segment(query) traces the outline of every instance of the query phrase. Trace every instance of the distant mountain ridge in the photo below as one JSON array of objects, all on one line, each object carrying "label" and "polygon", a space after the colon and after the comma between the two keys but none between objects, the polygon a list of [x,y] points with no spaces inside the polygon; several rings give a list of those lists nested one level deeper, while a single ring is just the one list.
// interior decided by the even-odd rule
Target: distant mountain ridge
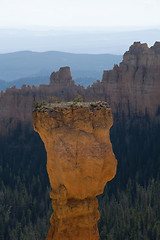
[{"label": "distant mountain ridge", "polygon": [[18,88],[20,88],[24,85],[28,85],[33,86],[31,85],[39,86],[41,84],[49,84],[49,76],[34,76],[32,77],[26,77],[19,79],[7,82],[2,80],[0,80],[0,92],[1,90],[5,91],[7,87],[8,88],[15,86]]},{"label": "distant mountain ridge", "polygon": [[63,28],[51,28],[43,30],[39,28],[31,29],[0,29],[0,36],[1,42],[0,49],[0,53],[3,53],[17,51],[30,50],[38,52],[54,51],[58,51],[76,53],[89,53],[99,54],[103,53],[120,54],[124,54],[124,53],[134,41],[148,42],[149,46],[153,45],[156,40],[159,41],[160,37],[160,27],[150,28],[144,28],[139,26],[135,27],[126,27],[128,28],[118,27],[109,29],[105,27],[101,28],[97,26],[93,28],[69,28],[71,29]]},{"label": "distant mountain ridge", "polygon": [[[82,84],[87,85],[91,84],[98,79],[101,79],[102,75],[104,69],[112,69],[114,64],[119,64],[122,59],[122,55],[100,54],[76,54],[60,52],[55,51],[45,52],[40,53],[40,52],[23,51],[21,52],[17,52],[5,54],[0,54],[0,78],[6,81],[21,80],[22,84],[15,82],[20,85],[26,84],[29,80],[30,85],[38,85],[43,83],[49,84],[49,76],[51,72],[56,71],[62,66],[70,66],[73,78],[77,84],[81,83]],[[0,83],[0,91],[4,88],[4,84]],[[16,84],[12,83],[6,85],[7,87]],[[91,81],[88,80],[86,84],[85,83],[85,79],[91,79]],[[34,81],[37,76],[37,82],[33,81],[32,84],[32,78]],[[46,79],[48,75],[48,82]],[[78,83],[76,80],[78,77]],[[26,78],[26,82],[24,81]]]}]

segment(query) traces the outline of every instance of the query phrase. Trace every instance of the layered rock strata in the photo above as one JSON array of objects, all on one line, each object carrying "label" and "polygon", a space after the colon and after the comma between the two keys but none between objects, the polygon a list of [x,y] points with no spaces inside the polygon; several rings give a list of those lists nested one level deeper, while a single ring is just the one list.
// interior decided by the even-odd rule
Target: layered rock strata
[{"label": "layered rock strata", "polygon": [[52,190],[50,196],[52,200],[52,205],[54,212],[50,220],[51,226],[48,235],[47,240],[98,240],[99,236],[97,226],[97,222],[99,218],[99,214],[97,209],[98,205],[96,196],[102,193],[106,182],[111,180],[115,175],[117,162],[115,158],[110,140],[110,128],[113,124],[112,111],[106,102],[97,102],[95,103],[78,103],[76,104],[70,103],[50,104],[36,107],[33,111],[33,122],[34,128],[39,134],[45,145],[47,153],[47,169]]}]

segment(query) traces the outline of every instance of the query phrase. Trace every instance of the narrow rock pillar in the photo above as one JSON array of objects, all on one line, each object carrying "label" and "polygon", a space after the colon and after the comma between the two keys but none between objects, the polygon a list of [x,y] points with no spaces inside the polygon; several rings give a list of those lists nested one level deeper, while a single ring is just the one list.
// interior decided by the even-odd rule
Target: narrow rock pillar
[{"label": "narrow rock pillar", "polygon": [[50,220],[51,226],[46,240],[99,240],[97,224],[99,217],[99,213],[97,209],[98,205],[96,196],[102,193],[105,185],[109,181],[115,176],[116,170],[117,162],[113,153],[110,138],[110,128],[113,124],[112,111],[106,102],[97,102],[95,103],[70,103],[48,104],[41,106],[37,106],[33,111],[33,120],[34,128],[39,134],[45,145],[47,153],[47,170],[52,190],[50,196],[52,200],[52,205],[54,212]]}]

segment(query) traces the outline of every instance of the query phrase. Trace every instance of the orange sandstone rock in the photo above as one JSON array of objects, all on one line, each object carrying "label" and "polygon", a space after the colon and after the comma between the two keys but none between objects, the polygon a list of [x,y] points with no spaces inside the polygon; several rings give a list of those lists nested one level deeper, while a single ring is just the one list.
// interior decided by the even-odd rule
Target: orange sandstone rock
[{"label": "orange sandstone rock", "polygon": [[39,106],[33,112],[33,120],[34,128],[39,134],[45,145],[47,153],[47,169],[52,189],[50,196],[52,200],[52,205],[54,212],[50,220],[51,226],[48,235],[47,240],[98,240],[99,236],[97,226],[97,222],[99,218],[99,214],[97,209],[98,205],[96,196],[102,193],[106,182],[110,180],[115,176],[117,163],[114,155],[112,149],[109,132],[113,122],[112,113],[110,108],[106,102],[97,102],[95,103],[78,103],[74,105],[73,103],[64,103]]}]

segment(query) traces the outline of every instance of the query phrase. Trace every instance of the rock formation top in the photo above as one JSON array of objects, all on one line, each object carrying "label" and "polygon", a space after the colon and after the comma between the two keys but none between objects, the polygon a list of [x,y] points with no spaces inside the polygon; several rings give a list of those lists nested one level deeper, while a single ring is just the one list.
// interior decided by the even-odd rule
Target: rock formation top
[{"label": "rock formation top", "polygon": [[133,54],[137,54],[141,53],[145,51],[148,51],[149,49],[148,45],[146,44],[148,43],[142,43],[141,45],[141,42],[135,42],[130,46],[129,51],[129,52]]},{"label": "rock formation top", "polygon": [[150,48],[154,50],[156,51],[154,52],[160,53],[160,42],[156,41],[155,44]]},{"label": "rock formation top", "polygon": [[58,70],[60,71],[54,72],[52,73],[50,77],[50,82],[51,86],[52,84],[56,85],[54,84],[60,84],[67,85],[74,84],[74,80],[73,82],[70,70],[70,67],[65,66],[67,67],[62,67]]},{"label": "rock formation top", "polygon": [[[112,126],[113,122],[112,111],[108,103],[99,101],[97,102],[79,102],[75,103],[73,102],[51,103],[53,104],[49,103],[50,104],[45,103],[38,105],[33,109],[33,113],[43,116],[41,124],[42,124],[42,130],[43,128],[48,129],[51,127],[52,129],[55,128],[65,127],[82,131],[86,131],[88,133],[92,133],[96,131],[94,130],[98,128],[101,129],[108,128],[108,129]],[[40,126],[34,120],[34,126],[35,130],[40,131],[40,130],[35,127]],[[38,115],[34,115],[37,116],[32,120],[37,119]],[[48,122],[49,118],[53,120]],[[105,142],[105,139],[102,140]]]},{"label": "rock formation top", "polygon": [[134,43],[124,55],[122,64],[123,63],[136,66],[142,66],[147,67],[160,65],[160,42],[155,42],[154,46],[153,46],[149,48],[147,44],[145,43],[141,44],[140,42],[134,42]]},{"label": "rock formation top", "polygon": [[81,108],[89,108],[92,112],[94,108],[103,109],[111,109],[107,102],[102,101],[98,101],[94,102],[95,101],[89,102],[77,102],[71,101],[73,102],[68,102],[52,103],[48,103],[44,102],[36,105],[32,112],[39,111],[47,111],[45,110],[52,111],[58,109],[72,109],[80,107]]},{"label": "rock formation top", "polygon": [[[43,117],[45,122],[43,123],[46,128],[51,128],[50,124],[45,124],[46,121],[47,123],[48,116],[53,119],[52,120],[52,128],[58,128],[62,126],[68,127],[72,129],[75,129],[88,132],[89,133],[93,133],[96,128],[109,128],[112,126],[113,122],[112,113],[111,109],[107,103],[106,102],[102,102],[98,101],[100,102],[76,102],[78,103],[70,102],[54,103],[46,104],[46,103],[38,105],[33,109],[33,112],[45,113]],[[34,125],[37,126],[36,122]]]}]

